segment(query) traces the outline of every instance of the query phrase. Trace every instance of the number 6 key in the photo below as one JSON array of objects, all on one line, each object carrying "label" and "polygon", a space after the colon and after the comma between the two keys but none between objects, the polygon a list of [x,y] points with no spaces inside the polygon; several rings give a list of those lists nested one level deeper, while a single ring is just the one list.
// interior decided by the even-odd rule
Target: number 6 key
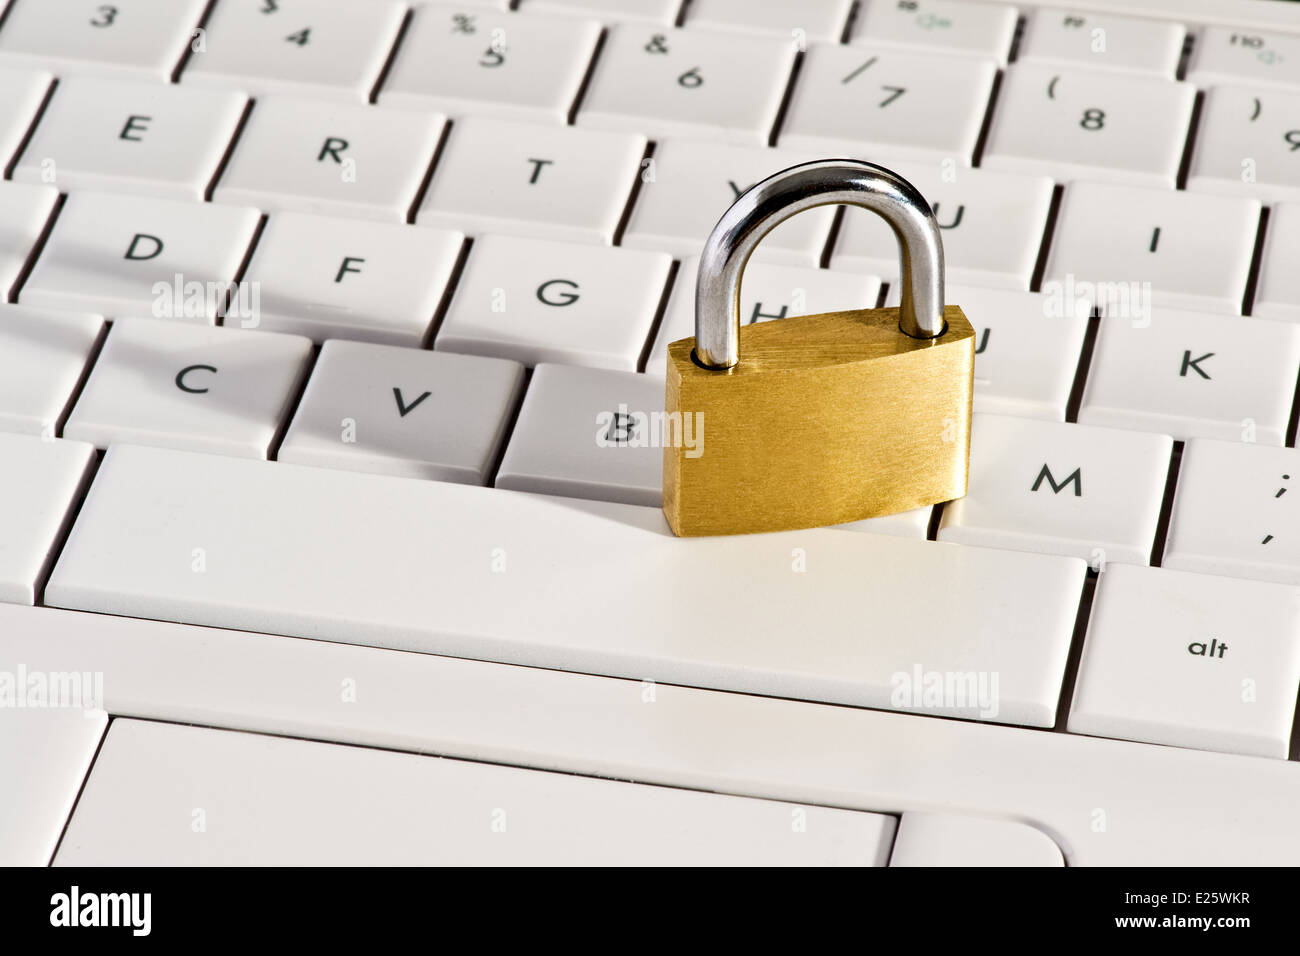
[{"label": "number 6 key", "polygon": [[793,65],[796,47],[785,39],[714,33],[706,30],[660,28],[628,24],[615,26],[597,62],[590,87],[576,118],[576,126],[647,133],[653,139],[678,136],[742,144],[767,145]]}]

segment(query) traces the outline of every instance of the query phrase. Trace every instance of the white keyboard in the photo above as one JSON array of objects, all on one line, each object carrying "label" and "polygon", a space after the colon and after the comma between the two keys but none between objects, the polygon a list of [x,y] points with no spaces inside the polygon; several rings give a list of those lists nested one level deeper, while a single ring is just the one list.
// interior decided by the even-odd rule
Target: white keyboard
[{"label": "white keyboard", "polygon": [[[1300,342],[1300,6],[1257,0],[762,0],[529,0],[420,3],[406,0],[0,0],[0,715],[0,864],[636,864],[941,865],[1288,864],[1300,859],[1295,717],[1300,678],[1300,452],[1295,448]],[[948,505],[806,533],[676,540],[659,510],[661,456],[646,416],[662,409],[665,344],[692,332],[695,256],[733,197],[779,168],[835,154],[895,167],[923,190],[943,227],[950,299],[977,328],[970,494]],[[859,212],[819,209],[780,226],[755,254],[740,298],[745,322],[898,303],[897,248],[885,225]]]}]

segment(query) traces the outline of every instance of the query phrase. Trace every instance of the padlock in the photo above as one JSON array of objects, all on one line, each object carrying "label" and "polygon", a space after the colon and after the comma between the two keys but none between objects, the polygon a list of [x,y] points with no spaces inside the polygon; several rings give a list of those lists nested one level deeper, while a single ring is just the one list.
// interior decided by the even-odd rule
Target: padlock
[{"label": "padlock", "polygon": [[[975,335],[960,308],[943,304],[943,255],[939,227],[927,202],[911,184],[885,167],[851,160],[825,160],[795,166],[767,178],[740,196],[719,221],[707,241],[700,261],[696,298],[696,335],[668,345],[664,433],[663,508],[674,533],[685,536],[775,531],[830,525],[909,510],[963,496],[967,489]],[[740,326],[740,285],[745,265],[758,242],[775,226],[802,210],[828,204],[859,206],[882,215],[897,237],[901,255],[901,307],[841,311]]]}]

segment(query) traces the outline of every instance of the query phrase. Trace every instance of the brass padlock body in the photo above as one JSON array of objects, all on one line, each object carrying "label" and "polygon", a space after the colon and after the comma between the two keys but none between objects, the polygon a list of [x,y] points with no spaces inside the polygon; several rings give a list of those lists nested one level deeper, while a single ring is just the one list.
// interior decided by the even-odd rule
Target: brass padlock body
[{"label": "brass padlock body", "polygon": [[689,536],[775,531],[831,525],[908,510],[964,496],[967,489],[975,339],[973,329],[959,307],[945,306],[946,331],[936,339],[915,339],[900,332],[898,308],[843,311],[752,324],[740,328],[740,363],[726,371],[703,368],[693,360],[694,336],[669,344],[666,401],[669,432],[675,424],[672,412],[694,416],[693,448],[681,441],[665,441],[663,505],[674,533]]}]

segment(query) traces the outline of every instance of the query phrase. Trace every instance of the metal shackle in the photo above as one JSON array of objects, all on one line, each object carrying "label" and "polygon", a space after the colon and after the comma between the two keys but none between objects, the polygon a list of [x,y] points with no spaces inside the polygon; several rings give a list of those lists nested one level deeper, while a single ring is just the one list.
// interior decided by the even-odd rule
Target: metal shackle
[{"label": "metal shackle", "polygon": [[822,205],[842,204],[861,207],[877,213],[889,224],[899,242],[901,287],[900,330],[913,338],[932,339],[944,334],[944,264],[940,229],[928,203],[915,187],[892,170],[867,162],[841,159],[816,161],[794,166],[766,178],[739,196],[714,227],[701,254],[696,293],[696,360],[703,366],[725,371],[739,362],[740,288],[742,274],[755,247],[777,225],[799,212]]}]

